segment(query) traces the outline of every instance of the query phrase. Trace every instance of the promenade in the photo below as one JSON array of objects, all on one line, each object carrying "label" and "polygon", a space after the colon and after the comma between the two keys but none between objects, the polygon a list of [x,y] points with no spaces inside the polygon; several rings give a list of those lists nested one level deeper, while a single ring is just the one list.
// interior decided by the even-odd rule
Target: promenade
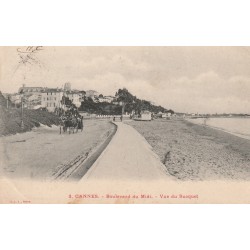
[{"label": "promenade", "polygon": [[98,179],[99,180],[103,179],[106,180],[150,180],[165,179],[170,178],[167,174],[164,166],[161,162],[157,155],[152,151],[150,146],[147,142],[135,129],[128,125],[121,122],[114,123],[118,126],[117,131],[109,145],[107,147],[85,175],[82,179],[82,181]]}]

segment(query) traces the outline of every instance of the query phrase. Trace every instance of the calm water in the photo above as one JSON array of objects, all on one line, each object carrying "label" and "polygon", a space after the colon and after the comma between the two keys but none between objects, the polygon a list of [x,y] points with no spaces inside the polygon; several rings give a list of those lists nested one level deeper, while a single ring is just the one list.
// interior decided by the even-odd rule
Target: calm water
[{"label": "calm water", "polygon": [[205,123],[205,119],[203,118],[198,118],[196,119],[189,119],[189,121],[193,122],[193,123],[205,125],[209,126],[226,131],[227,132],[231,133],[243,138],[250,139],[250,118],[208,118]]}]

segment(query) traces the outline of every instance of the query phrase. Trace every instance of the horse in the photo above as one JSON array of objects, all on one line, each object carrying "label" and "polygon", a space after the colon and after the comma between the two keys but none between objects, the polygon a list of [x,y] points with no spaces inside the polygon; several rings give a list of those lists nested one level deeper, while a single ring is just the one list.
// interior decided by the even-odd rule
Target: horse
[{"label": "horse", "polygon": [[65,126],[66,132],[68,127],[69,129],[69,135],[71,132],[71,130],[74,134],[76,129],[76,134],[78,131],[78,121],[76,117],[72,117],[71,119],[65,121]]},{"label": "horse", "polygon": [[77,134],[79,126],[78,121],[79,120],[75,117],[62,117],[60,123],[60,135],[61,133],[61,127],[63,128],[63,132],[67,132],[68,128],[69,129],[69,133],[70,135],[71,131],[74,133],[76,132]]}]

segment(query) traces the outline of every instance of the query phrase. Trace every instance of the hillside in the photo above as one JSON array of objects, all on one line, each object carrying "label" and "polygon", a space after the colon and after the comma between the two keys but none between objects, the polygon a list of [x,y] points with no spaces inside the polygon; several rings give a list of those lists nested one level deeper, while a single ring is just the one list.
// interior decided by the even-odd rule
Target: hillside
[{"label": "hillside", "polygon": [[116,115],[121,114],[121,106],[115,104],[109,103],[95,103],[92,99],[88,98],[86,98],[79,109],[81,111],[82,111],[93,114],[108,115]]},{"label": "hillside", "polygon": [[[115,102],[111,103],[96,103],[90,98],[86,98],[79,109],[80,111],[84,111],[90,113],[98,114],[103,115],[120,115],[122,112],[122,108],[125,113],[127,112],[132,114],[133,110],[136,114],[140,114],[142,111],[147,110],[153,113],[157,113],[161,112],[164,113],[169,112],[174,113],[174,111],[170,110],[167,109],[161,106],[154,105],[148,101],[140,99],[133,95],[126,89],[125,88],[123,89],[119,89],[116,93],[116,98]],[[116,103],[120,103],[122,105],[120,105]]]},{"label": "hillside", "polygon": [[46,125],[50,127],[53,125],[59,125],[59,118],[55,115],[46,111],[38,110],[28,110],[24,109],[23,115],[24,127],[25,128],[21,129],[21,109],[11,108],[7,109],[6,105],[7,101],[4,97],[0,91],[0,135],[6,135],[19,133],[29,131],[33,128],[38,126],[39,128],[40,124]]}]

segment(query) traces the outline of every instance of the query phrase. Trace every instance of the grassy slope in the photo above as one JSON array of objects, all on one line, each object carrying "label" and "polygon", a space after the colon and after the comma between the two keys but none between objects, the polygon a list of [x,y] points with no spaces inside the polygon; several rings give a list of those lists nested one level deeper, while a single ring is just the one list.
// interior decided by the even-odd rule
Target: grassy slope
[{"label": "grassy slope", "polygon": [[45,111],[33,110],[24,110],[24,114],[23,118],[24,124],[24,129],[21,129],[21,111],[22,110],[13,108],[11,109],[6,109],[5,107],[1,106],[0,107],[0,135],[6,135],[19,133],[29,131],[34,127],[39,127],[41,123],[42,124],[49,126],[54,125],[59,125],[59,118],[55,115]]}]

